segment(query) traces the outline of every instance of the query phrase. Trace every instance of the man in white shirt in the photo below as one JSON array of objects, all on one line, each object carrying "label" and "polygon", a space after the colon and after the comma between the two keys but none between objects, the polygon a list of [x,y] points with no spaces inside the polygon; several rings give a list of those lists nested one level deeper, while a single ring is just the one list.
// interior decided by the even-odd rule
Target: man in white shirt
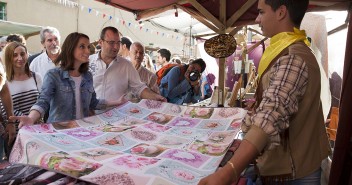
[{"label": "man in white shirt", "polygon": [[53,68],[55,68],[55,66],[54,62],[58,56],[60,52],[60,34],[58,30],[56,28],[52,27],[46,27],[41,30],[40,35],[41,42],[45,50],[45,51],[34,59],[33,60],[30,65],[30,70],[41,75],[42,79],[44,79],[44,77],[47,71]]},{"label": "man in white shirt", "polygon": [[160,95],[152,91],[143,83],[141,81],[137,71],[135,69],[130,62],[122,57],[118,56],[118,52],[120,48],[120,37],[118,31],[115,27],[106,27],[101,31],[99,43],[101,46],[101,50],[99,53],[91,55],[90,58],[89,69],[93,76],[93,84],[96,92],[97,98],[101,99],[112,100],[116,100],[125,95],[130,91],[136,92],[139,98],[146,99],[150,99],[162,101],[166,101],[166,99]]}]

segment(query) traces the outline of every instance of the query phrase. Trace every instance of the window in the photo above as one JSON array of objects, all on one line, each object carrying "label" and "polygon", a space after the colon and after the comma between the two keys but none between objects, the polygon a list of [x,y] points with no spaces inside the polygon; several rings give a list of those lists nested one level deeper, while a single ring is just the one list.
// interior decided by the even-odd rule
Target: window
[{"label": "window", "polygon": [[6,13],[6,3],[2,2],[0,2],[0,20],[7,20]]}]

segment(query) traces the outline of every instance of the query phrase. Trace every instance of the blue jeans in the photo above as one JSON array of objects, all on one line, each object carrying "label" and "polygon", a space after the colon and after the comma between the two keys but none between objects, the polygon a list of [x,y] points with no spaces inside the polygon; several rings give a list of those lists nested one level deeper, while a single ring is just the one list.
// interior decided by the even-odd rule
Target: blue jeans
[{"label": "blue jeans", "polygon": [[[283,185],[281,184],[290,185],[320,185],[321,183],[321,173],[322,169],[320,168],[311,174],[301,178],[292,180],[289,180],[284,183],[282,182],[273,182],[269,184],[271,185]],[[256,185],[263,185],[263,184],[260,179],[256,181]]]},{"label": "blue jeans", "polygon": [[299,179],[297,179],[290,181],[290,185],[320,185],[321,179],[321,173],[322,169],[320,168],[311,174],[307,176],[303,177]]}]

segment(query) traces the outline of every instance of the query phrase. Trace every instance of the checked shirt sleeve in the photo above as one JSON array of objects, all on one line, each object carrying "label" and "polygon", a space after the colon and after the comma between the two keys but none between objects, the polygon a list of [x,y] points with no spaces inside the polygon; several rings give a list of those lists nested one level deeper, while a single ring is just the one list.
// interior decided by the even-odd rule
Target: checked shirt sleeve
[{"label": "checked shirt sleeve", "polygon": [[280,138],[279,133],[289,127],[289,121],[291,116],[298,111],[298,106],[299,100],[304,95],[308,81],[308,67],[303,59],[295,55],[288,55],[280,58],[271,68],[269,72],[270,78],[269,86],[264,90],[261,101],[258,108],[254,111],[252,115],[247,114],[242,125],[242,130],[247,133],[245,139],[255,145],[258,151],[262,151],[264,148],[271,149],[280,144]]}]

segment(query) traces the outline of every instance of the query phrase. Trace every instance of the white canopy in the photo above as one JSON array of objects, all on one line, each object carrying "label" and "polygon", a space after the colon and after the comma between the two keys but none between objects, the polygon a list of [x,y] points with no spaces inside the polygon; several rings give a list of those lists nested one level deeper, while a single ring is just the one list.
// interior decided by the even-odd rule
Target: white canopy
[{"label": "white canopy", "polygon": [[26,39],[31,36],[39,34],[42,27],[41,26],[25,24],[21,23],[0,20],[0,36],[5,36],[11,34],[17,33],[18,34],[22,34]]}]

